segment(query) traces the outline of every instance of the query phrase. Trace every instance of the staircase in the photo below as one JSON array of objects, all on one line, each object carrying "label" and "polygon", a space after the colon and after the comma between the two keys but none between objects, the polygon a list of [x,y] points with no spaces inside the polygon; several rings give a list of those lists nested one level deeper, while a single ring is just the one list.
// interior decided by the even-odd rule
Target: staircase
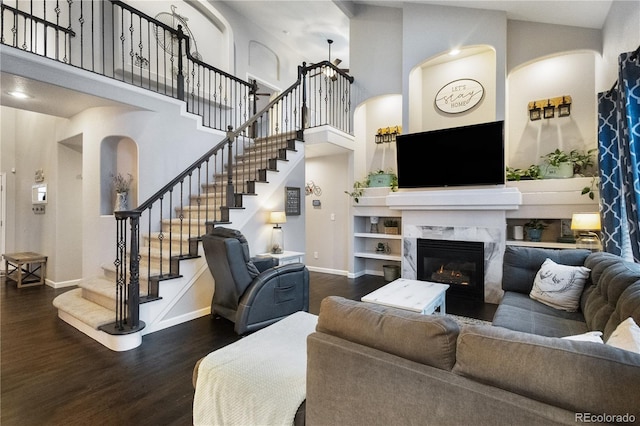
[{"label": "staircase", "polygon": [[[68,3],[52,15],[50,2],[0,2],[0,21],[8,36],[0,38],[0,43],[28,54],[43,56],[52,60],[184,101],[188,113],[198,115],[203,126],[226,132],[228,136],[134,210],[115,213],[115,247],[104,247],[104,253],[117,252],[113,264],[103,265],[103,276],[83,280],[79,287],[57,297],[54,302],[62,319],[111,349],[121,351],[141,345],[142,335],[208,314],[214,285],[202,253],[200,238],[210,227],[223,224],[242,230],[249,223],[263,220],[258,214],[268,198],[283,186],[286,177],[304,157],[303,129],[328,125],[351,134],[351,77],[328,61],[298,67],[298,80],[256,114],[255,96],[257,88],[256,82],[247,82],[207,64],[191,54],[190,40],[181,26],[174,28],[140,12],[127,3],[116,0],[86,0]],[[156,40],[171,40],[176,48],[164,49]]]},{"label": "staircase", "polygon": [[[114,351],[123,351],[135,348],[142,343],[142,336],[185,321],[209,314],[212,292],[210,292],[201,309],[187,313],[177,320],[167,315],[183,298],[202,293],[202,288],[196,288],[198,279],[209,274],[198,237],[188,237],[206,233],[208,227],[218,224],[230,224],[239,225],[255,214],[259,204],[258,199],[268,197],[272,191],[273,183],[284,180],[288,172],[305,157],[300,133],[291,133],[283,137],[256,139],[246,151],[235,158],[236,168],[250,164],[261,164],[258,173],[261,180],[253,179],[248,170],[240,174],[248,178],[259,191],[241,194],[242,204],[250,207],[237,207],[231,211],[229,221],[222,221],[222,213],[211,206],[222,206],[227,191],[218,192],[217,188],[226,186],[227,174],[217,173],[212,182],[201,186],[201,195],[190,195],[188,205],[174,207],[174,217],[163,220],[160,231],[143,234],[140,263],[140,319],[146,326],[141,330],[125,334],[110,334],[102,329],[113,323],[118,303],[114,283],[118,277],[115,265],[104,265],[104,276],[82,280],[77,288],[57,296],[53,302],[63,320]],[[191,232],[183,232],[185,227],[189,227]],[[215,220],[211,221],[204,220],[205,216]],[[171,273],[165,273],[168,264]],[[177,251],[182,254],[169,256]],[[245,202],[250,199],[255,202]]]}]

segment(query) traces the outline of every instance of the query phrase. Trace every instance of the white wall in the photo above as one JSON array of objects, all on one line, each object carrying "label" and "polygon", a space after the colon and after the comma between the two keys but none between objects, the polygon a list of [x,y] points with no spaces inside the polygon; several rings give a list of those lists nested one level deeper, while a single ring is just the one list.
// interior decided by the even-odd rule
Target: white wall
[{"label": "white wall", "polygon": [[560,53],[581,50],[589,50],[595,52],[600,52],[602,47],[602,32],[597,29],[584,28],[511,20],[509,19],[507,29],[508,44],[507,59],[507,69],[510,74],[514,69],[527,63]]},{"label": "white wall", "polygon": [[402,46],[403,58],[403,91],[404,99],[403,104],[405,112],[403,126],[408,129],[408,114],[411,114],[409,102],[409,94],[412,89],[409,81],[409,75],[412,70],[427,60],[450,50],[455,47],[459,48],[464,46],[481,45],[491,46],[496,51],[495,68],[495,120],[504,119],[505,95],[507,32],[506,33],[507,21],[505,12],[407,3],[403,5],[403,42]]},{"label": "white wall", "polygon": [[[542,163],[540,157],[559,148],[567,152],[573,149],[586,150],[596,148],[596,111],[595,66],[597,55],[591,52],[586,52],[558,56],[541,60],[519,68],[511,73],[508,80],[509,90],[508,118],[505,132],[507,136],[507,166],[526,169],[529,165]],[[567,95],[572,97],[571,113],[570,117],[559,117],[530,121],[527,106],[530,101]]]},{"label": "white wall", "polygon": [[356,77],[353,86],[352,103],[355,107],[365,100],[380,95],[402,92],[402,9],[376,6],[361,6],[357,7],[357,14],[350,20],[350,74]]},{"label": "white wall", "polygon": [[[444,128],[448,128],[494,121],[496,109],[496,55],[494,49],[488,48],[482,52],[458,59],[430,65],[430,60],[416,70],[422,77],[417,88],[410,86],[410,110],[417,109],[422,112],[418,117],[412,116],[409,129],[411,133]],[[456,114],[447,114],[435,107],[435,99],[439,90],[447,84],[458,79],[472,79],[477,81],[484,87],[484,96],[478,105],[462,113]]]},{"label": "white wall", "polygon": [[[304,59],[296,54],[289,48],[281,43],[272,35],[251,23],[220,1],[208,2],[229,22],[233,35],[233,49],[234,61],[232,65],[233,73],[237,77],[245,79],[250,75],[255,77],[273,87],[283,90],[290,86],[297,79],[297,67],[302,64]],[[271,65],[264,70],[260,63],[250,62],[251,46],[256,41],[275,54],[279,65],[279,69],[275,77]],[[318,61],[325,59],[317,57]]]},{"label": "white wall", "polygon": [[[349,163],[351,159],[348,153],[328,156],[310,158],[306,159],[306,179],[313,182],[322,189],[322,194],[318,196],[313,194],[305,196],[306,216],[306,264],[315,270],[344,275],[348,272],[348,242],[351,237],[349,230],[349,204],[350,198],[343,192],[350,188]],[[315,208],[312,204],[313,199],[321,201],[321,206]],[[317,253],[317,258],[313,255]]]},{"label": "white wall", "polygon": [[[49,272],[47,278],[55,279],[58,272],[54,265],[62,255],[56,251],[56,236],[54,231],[57,218],[56,204],[60,198],[58,183],[58,157],[56,131],[67,120],[51,116],[4,107],[0,107],[2,118],[2,169],[7,172],[7,235],[6,248],[7,252],[34,251],[48,256]],[[45,182],[48,186],[47,202],[44,214],[37,215],[32,212],[31,191],[35,181],[35,172],[38,168],[44,170]],[[15,173],[9,172],[15,169]]]},{"label": "white wall", "polygon": [[618,57],[621,53],[633,51],[640,46],[640,2],[636,1],[613,1],[611,8],[603,29],[603,45],[602,50],[603,58],[598,69],[597,82],[596,88],[598,92],[609,90],[618,77]]},{"label": "white wall", "polygon": [[83,215],[81,207],[83,193],[82,170],[82,137],[78,135],[57,144],[57,157],[58,185],[52,189],[56,195],[56,203],[50,207],[56,215],[55,251],[56,261],[52,263],[46,272],[58,282],[70,281],[82,277],[83,239],[82,219]]}]

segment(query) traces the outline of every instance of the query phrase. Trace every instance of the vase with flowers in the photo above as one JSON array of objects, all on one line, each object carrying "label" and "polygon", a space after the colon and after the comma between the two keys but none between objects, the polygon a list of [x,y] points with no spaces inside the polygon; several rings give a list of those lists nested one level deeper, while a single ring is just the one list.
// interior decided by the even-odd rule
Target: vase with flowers
[{"label": "vase with flowers", "polygon": [[115,192],[115,196],[114,211],[124,211],[128,210],[128,195],[130,191],[133,180],[133,177],[129,172],[126,177],[119,173],[118,174],[112,177],[112,185]]}]

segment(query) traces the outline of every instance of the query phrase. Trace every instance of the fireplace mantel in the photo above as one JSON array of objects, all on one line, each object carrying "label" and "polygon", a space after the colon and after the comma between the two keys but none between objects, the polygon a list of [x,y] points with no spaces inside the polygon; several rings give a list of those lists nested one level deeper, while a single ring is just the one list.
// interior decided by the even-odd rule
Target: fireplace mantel
[{"label": "fireplace mantel", "polygon": [[522,194],[517,188],[505,187],[492,187],[477,189],[460,189],[404,190],[387,195],[386,200],[387,205],[390,209],[401,210],[517,210],[522,203]]}]

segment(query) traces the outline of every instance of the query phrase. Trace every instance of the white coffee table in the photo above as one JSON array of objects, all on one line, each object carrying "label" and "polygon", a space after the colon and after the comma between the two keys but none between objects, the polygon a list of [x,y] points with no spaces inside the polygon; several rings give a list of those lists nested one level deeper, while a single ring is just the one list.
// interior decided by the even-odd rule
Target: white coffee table
[{"label": "white coffee table", "polygon": [[412,311],[427,315],[435,313],[442,315],[446,314],[446,307],[445,294],[450,285],[417,280],[412,280],[400,278],[368,294],[360,299],[364,302],[373,303]]}]

